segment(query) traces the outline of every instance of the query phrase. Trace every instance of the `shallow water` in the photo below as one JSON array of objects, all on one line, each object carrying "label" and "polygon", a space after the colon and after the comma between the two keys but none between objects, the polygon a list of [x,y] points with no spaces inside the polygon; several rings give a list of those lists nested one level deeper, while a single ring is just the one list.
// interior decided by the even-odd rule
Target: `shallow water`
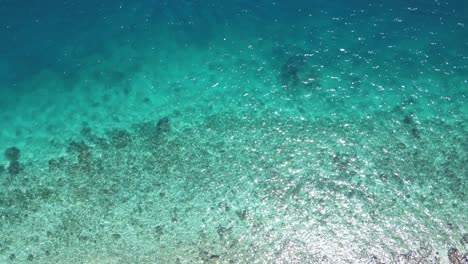
[{"label": "shallow water", "polygon": [[110,1],[52,1],[27,3],[5,0],[0,2],[0,149],[6,153],[0,162],[0,263],[438,263],[453,263],[468,251],[467,137],[468,45],[468,6],[462,1],[227,1],[134,1],[130,3]]}]

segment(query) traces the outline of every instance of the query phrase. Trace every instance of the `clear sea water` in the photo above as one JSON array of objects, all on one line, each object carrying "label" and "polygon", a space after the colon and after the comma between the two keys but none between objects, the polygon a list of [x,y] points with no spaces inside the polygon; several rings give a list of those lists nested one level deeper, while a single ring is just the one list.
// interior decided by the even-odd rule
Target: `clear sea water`
[{"label": "clear sea water", "polygon": [[459,0],[308,0],[249,1],[179,0],[97,1],[85,0],[0,0],[0,263],[375,263],[468,263],[462,256],[468,252],[468,1]]}]

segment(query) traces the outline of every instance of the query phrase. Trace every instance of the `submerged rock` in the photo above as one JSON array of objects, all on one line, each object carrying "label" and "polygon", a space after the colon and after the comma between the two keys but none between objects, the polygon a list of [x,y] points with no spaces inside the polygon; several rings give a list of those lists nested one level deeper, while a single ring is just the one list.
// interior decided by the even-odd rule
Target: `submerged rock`
[{"label": "submerged rock", "polygon": [[10,162],[10,163],[8,167],[8,171],[11,176],[13,176],[18,175],[21,171],[21,166],[19,162],[17,161],[14,161]]},{"label": "submerged rock", "polygon": [[318,74],[309,63],[310,58],[300,54],[298,55],[294,55],[288,58],[286,62],[282,65],[280,70],[279,77],[280,82],[283,89],[293,90],[298,89],[316,89],[320,87],[320,82],[318,76]]},{"label": "submerged rock", "polygon": [[153,148],[158,148],[164,140],[165,135],[171,131],[171,122],[169,117],[163,117],[156,122],[154,121],[139,123],[132,125],[135,132],[135,137],[140,139],[147,144]]},{"label": "submerged rock", "polygon": [[65,166],[66,160],[62,157],[58,159],[51,159],[48,161],[49,171],[52,172],[57,171],[61,169]]},{"label": "submerged rock", "polygon": [[50,172],[57,171],[59,168],[59,164],[57,160],[51,159],[48,161],[49,169]]},{"label": "submerged rock", "polygon": [[125,130],[121,129],[123,130],[114,130],[110,132],[110,140],[113,147],[118,148],[118,149],[127,147],[131,142],[131,137],[129,133]]},{"label": "submerged rock", "polygon": [[410,115],[405,115],[404,120],[403,118],[403,123],[407,125],[414,125],[414,121],[412,116]]},{"label": "submerged rock", "polygon": [[377,256],[371,256],[369,261],[368,264],[386,264],[380,260]]},{"label": "submerged rock", "polygon": [[82,141],[80,142],[76,142],[72,141],[71,143],[70,141],[68,148],[67,147],[67,152],[70,154],[77,154],[78,161],[81,163],[89,161],[91,158],[91,148]]},{"label": "submerged rock", "polygon": [[70,142],[67,148],[67,152],[70,154],[77,152],[80,153],[84,151],[88,151],[89,149],[89,148],[83,141],[79,142],[71,141],[73,142]]},{"label": "submerged rock", "polygon": [[410,250],[409,252],[392,256],[392,262],[383,262],[386,263],[393,263],[410,264],[429,263],[433,264],[437,264],[441,263],[441,259],[438,252],[434,251],[431,245],[427,243],[422,243],[419,249],[415,250]]},{"label": "submerged rock", "polygon": [[170,120],[168,117],[164,117],[159,120],[156,125],[156,135],[158,136],[161,134],[166,133],[170,131]]},{"label": "submerged rock", "polygon": [[[78,173],[82,173],[91,174],[97,170],[97,166],[96,161],[93,157],[92,153],[92,149],[82,141],[78,143],[76,142],[71,142],[69,145],[67,150],[69,154],[77,155],[76,156],[78,163],[74,164],[69,164],[66,166],[67,172],[73,174]],[[64,168],[67,162],[62,158],[58,160],[58,164],[59,168]],[[51,161],[48,168],[54,170],[57,164],[55,161]]]},{"label": "submerged rock", "polygon": [[288,59],[285,64],[282,65],[280,72],[280,76],[281,84],[283,88],[290,88],[296,86],[300,83],[300,78],[299,74],[303,69],[305,66],[305,61],[302,57],[298,56],[293,56],[289,58]]},{"label": "submerged rock", "polygon": [[82,150],[84,151],[79,152],[78,156],[77,156],[79,164],[81,164],[83,165],[92,163],[92,155],[90,150],[88,149],[86,150]]},{"label": "submerged rock", "polygon": [[450,248],[448,251],[448,255],[449,263],[452,264],[468,264],[468,257],[466,254],[464,255],[455,248]]},{"label": "submerged rock", "polygon": [[468,245],[468,233],[465,233],[460,240],[461,245]]},{"label": "submerged rock", "polygon": [[6,149],[4,155],[5,153],[5,156],[10,162],[19,160],[20,156],[20,150],[18,148],[14,147],[9,147],[11,148]]},{"label": "submerged rock", "polygon": [[419,139],[421,138],[419,130],[415,127],[413,128],[412,128],[410,132],[411,132],[412,137],[417,138],[415,139]]}]

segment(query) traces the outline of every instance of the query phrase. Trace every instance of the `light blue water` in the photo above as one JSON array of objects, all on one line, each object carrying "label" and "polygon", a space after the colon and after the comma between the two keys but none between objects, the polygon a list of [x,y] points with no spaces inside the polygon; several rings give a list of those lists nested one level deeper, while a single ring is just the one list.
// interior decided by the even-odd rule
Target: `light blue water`
[{"label": "light blue water", "polygon": [[24,2],[0,0],[0,148],[6,152],[0,163],[0,263],[462,263],[468,247],[467,145],[468,37],[467,4],[462,1],[198,1],[76,2],[72,1]]}]

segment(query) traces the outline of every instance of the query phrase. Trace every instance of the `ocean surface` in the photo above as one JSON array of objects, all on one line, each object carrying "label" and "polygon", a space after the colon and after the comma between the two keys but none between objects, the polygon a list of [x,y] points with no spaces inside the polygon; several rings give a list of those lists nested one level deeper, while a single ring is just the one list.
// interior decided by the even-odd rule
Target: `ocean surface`
[{"label": "ocean surface", "polygon": [[230,0],[140,0],[136,1],[84,0],[0,0],[0,263],[123,264],[144,263],[328,263],[401,264],[420,263],[468,263],[468,218],[468,1],[460,0]]}]

